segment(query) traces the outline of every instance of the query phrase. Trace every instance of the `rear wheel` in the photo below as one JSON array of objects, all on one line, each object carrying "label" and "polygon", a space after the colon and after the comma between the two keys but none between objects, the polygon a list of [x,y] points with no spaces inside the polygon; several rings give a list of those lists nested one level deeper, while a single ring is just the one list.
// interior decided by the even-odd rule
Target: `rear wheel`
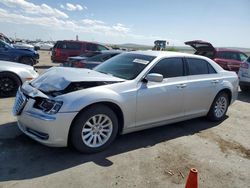
[{"label": "rear wheel", "polygon": [[241,91],[245,92],[249,92],[250,91],[250,87],[249,86],[241,85],[240,86]]},{"label": "rear wheel", "polygon": [[20,63],[33,66],[34,65],[34,61],[33,58],[29,57],[22,57],[19,61]]},{"label": "rear wheel", "polygon": [[215,98],[210,108],[210,110],[207,116],[209,120],[214,121],[219,121],[223,120],[228,109],[229,103],[229,98],[227,93],[225,92],[220,92]]},{"label": "rear wheel", "polygon": [[108,107],[104,105],[95,105],[82,112],[77,116],[72,126],[70,133],[70,139],[72,144],[74,148],[80,152],[87,153],[92,153],[101,151],[108,147],[114,140],[118,132],[118,122],[117,117],[113,111]]},{"label": "rear wheel", "polygon": [[19,78],[15,75],[10,73],[0,73],[0,97],[10,97],[15,96],[16,93],[18,89],[21,84],[21,82]]}]

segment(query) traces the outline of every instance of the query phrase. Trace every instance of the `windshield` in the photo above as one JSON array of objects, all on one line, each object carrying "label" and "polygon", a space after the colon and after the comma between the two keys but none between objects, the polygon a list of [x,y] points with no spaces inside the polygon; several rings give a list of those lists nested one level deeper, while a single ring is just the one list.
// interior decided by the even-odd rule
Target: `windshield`
[{"label": "windshield", "polygon": [[11,44],[9,44],[4,41],[0,40],[0,47],[4,48],[2,47],[9,48],[13,48]]},{"label": "windshield", "polygon": [[112,75],[123,79],[130,80],[131,80],[137,77],[140,72],[156,57],[152,56],[145,55],[130,53],[125,53],[116,56],[106,61],[95,68],[94,70],[103,73]]}]

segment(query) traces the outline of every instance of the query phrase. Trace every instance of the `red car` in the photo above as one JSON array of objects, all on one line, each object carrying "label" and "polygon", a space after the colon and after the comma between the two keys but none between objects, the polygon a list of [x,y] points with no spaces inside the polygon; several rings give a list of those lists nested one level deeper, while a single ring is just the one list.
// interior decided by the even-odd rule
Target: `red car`
[{"label": "red car", "polygon": [[185,42],[186,45],[190,45],[192,47],[196,50],[195,54],[205,56],[213,60],[218,64],[224,69],[226,70],[238,72],[240,67],[240,64],[247,59],[248,56],[244,53],[240,51],[231,49],[219,48],[214,48],[211,43],[199,40],[193,40],[195,41],[191,41]]},{"label": "red car", "polygon": [[91,56],[103,50],[109,50],[109,48],[103,45],[100,45],[100,44],[83,41],[64,40],[62,41],[57,41],[53,48],[52,49],[52,53],[51,58],[52,62],[58,62],[62,63],[67,61],[68,57],[77,56],[81,55],[82,54],[86,54],[87,56]]}]

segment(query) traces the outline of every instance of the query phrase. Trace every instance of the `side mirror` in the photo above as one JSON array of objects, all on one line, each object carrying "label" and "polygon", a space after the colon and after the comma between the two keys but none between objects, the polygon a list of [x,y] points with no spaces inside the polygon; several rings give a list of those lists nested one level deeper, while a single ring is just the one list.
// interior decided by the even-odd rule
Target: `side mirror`
[{"label": "side mirror", "polygon": [[156,73],[151,73],[147,75],[145,79],[148,81],[155,82],[162,82],[163,80],[163,75]]}]

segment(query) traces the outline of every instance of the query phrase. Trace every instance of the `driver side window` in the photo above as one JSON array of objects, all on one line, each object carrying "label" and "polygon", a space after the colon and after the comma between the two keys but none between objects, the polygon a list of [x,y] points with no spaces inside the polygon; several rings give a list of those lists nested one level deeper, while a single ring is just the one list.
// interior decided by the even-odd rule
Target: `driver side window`
[{"label": "driver side window", "polygon": [[163,78],[166,78],[179,77],[184,75],[184,67],[183,63],[182,58],[168,58],[166,59],[160,60],[150,71],[149,73],[157,73],[163,75]]}]

